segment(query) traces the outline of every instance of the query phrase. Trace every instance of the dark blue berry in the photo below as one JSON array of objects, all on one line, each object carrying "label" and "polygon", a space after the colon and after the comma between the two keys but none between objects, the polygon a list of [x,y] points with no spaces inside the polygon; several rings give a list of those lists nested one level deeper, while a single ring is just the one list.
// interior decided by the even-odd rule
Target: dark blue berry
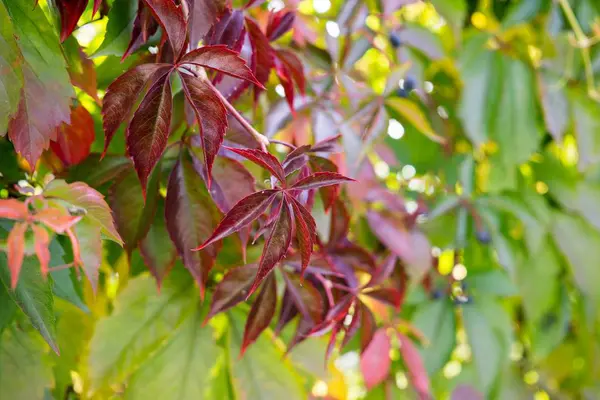
[{"label": "dark blue berry", "polygon": [[391,44],[394,48],[397,48],[401,46],[402,44],[400,38],[397,33],[393,32],[391,32],[389,36],[389,40]]},{"label": "dark blue berry", "polygon": [[407,98],[408,96],[408,91],[402,88],[398,88],[396,91],[396,95],[399,97],[403,98]]},{"label": "dark blue berry", "polygon": [[409,77],[408,77],[404,79],[403,85],[403,89],[408,92],[412,91],[415,87],[415,82],[413,78]]},{"label": "dark blue berry", "polygon": [[444,294],[442,290],[434,290],[432,294],[432,299],[436,300],[442,298],[442,297]]},{"label": "dark blue berry", "polygon": [[490,243],[492,239],[490,234],[488,231],[484,230],[478,230],[476,233],[476,237],[479,242],[483,244],[488,244]]}]

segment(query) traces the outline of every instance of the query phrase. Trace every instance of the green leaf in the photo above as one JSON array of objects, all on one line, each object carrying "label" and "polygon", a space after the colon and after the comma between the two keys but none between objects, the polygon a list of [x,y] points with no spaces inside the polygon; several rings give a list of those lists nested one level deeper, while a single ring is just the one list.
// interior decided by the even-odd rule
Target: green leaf
[{"label": "green leaf", "polygon": [[591,166],[600,163],[600,115],[598,112],[596,103],[590,100],[588,96],[582,91],[570,91],[569,98],[571,103],[579,156],[578,166],[580,171],[584,171]]},{"label": "green leaf", "polygon": [[197,296],[190,279],[179,269],[173,272],[165,282],[159,295],[154,280],[148,275],[142,275],[129,281],[128,286],[120,293],[115,302],[113,314],[97,323],[90,345],[89,364],[89,372],[92,388],[97,389],[106,385],[121,382],[132,373],[171,337],[197,304]]},{"label": "green leaf", "polygon": [[451,25],[455,31],[460,31],[464,23],[465,18],[467,9],[465,0],[432,0],[431,2],[442,17]]},{"label": "green leaf", "polygon": [[99,48],[94,52],[93,57],[113,55],[121,57],[125,52],[131,39],[131,34],[138,7],[138,2],[129,0],[115,0],[110,9],[108,16],[108,21],[105,36],[103,41]]},{"label": "green leaf", "polygon": [[426,369],[429,375],[433,375],[443,367],[449,360],[456,343],[456,323],[455,316],[452,304],[446,299],[439,300],[428,302],[420,306],[412,317],[412,322],[413,326],[423,333],[429,342],[420,351]]},{"label": "green leaf", "polygon": [[494,270],[472,274],[468,275],[465,281],[469,289],[482,294],[499,296],[503,297],[508,296],[515,296],[517,293],[517,288],[506,272],[499,269],[494,269]]},{"label": "green leaf", "polygon": [[600,259],[600,233],[589,225],[586,221],[579,217],[561,213],[555,213],[552,229],[553,236],[556,244],[567,260],[571,268],[576,284],[584,294],[590,297],[596,304],[600,304],[600,291],[598,291],[597,285],[600,280],[600,269],[597,265],[597,260]]},{"label": "green leaf", "polygon": [[74,226],[74,232],[78,242],[79,250],[79,256],[81,260],[83,270],[95,291],[97,289],[99,274],[99,269],[102,262],[102,250],[101,227],[95,224],[91,218],[84,218]]},{"label": "green leaf", "polygon": [[569,106],[565,92],[562,86],[559,85],[559,78],[543,72],[538,74],[538,89],[545,122],[548,130],[555,140],[560,143],[569,122]]},{"label": "green leaf", "polygon": [[0,342],[0,398],[15,400],[44,400],[45,389],[51,386],[53,382],[51,364],[48,356],[45,351],[45,345],[38,336],[33,336],[25,332],[18,332],[7,329],[2,336]]},{"label": "green leaf", "polygon": [[288,360],[283,357],[283,349],[265,332],[259,336],[255,343],[247,349],[242,359],[237,359],[243,342],[244,327],[246,315],[238,309],[234,309],[229,315],[230,324],[229,331],[230,348],[229,353],[231,357],[231,371],[235,395],[237,400],[272,399],[298,400],[308,398],[302,387],[296,374]]},{"label": "green leaf", "polygon": [[[86,313],[90,311],[83,301],[80,281],[75,276],[76,273],[74,268],[69,268],[67,269],[60,269],[49,272],[53,283],[53,291],[54,295],[63,299],[79,308]],[[71,261],[66,259],[66,254],[65,252],[57,240],[52,240],[49,247],[51,257],[50,266],[54,267],[62,265]]]},{"label": "green leaf", "polygon": [[430,139],[437,141],[441,139],[434,131],[427,117],[418,105],[412,101],[407,99],[395,97],[391,97],[386,100],[385,104],[387,109],[391,109],[396,113],[402,116],[406,121],[412,125],[419,131]]},{"label": "green leaf", "polygon": [[225,352],[216,345],[213,337],[214,331],[209,325],[203,326],[204,313],[198,310],[189,315],[174,334],[166,342],[130,379],[124,397],[129,400],[154,398],[167,400],[206,399],[215,399],[214,382],[218,370],[225,367]]},{"label": "green leaf", "polygon": [[17,309],[14,301],[10,296],[6,287],[2,284],[0,284],[0,336],[3,331],[12,321],[14,316]]},{"label": "green leaf", "polygon": [[19,102],[23,80],[21,66],[23,62],[23,58],[17,46],[12,22],[9,18],[8,13],[1,1],[0,3],[0,21],[2,21],[0,28],[0,72],[0,106],[0,137],[6,135],[9,117],[16,112]]},{"label": "green leaf", "polygon": [[[56,353],[60,353],[56,341],[55,320],[52,290],[52,286],[49,280],[42,277],[37,259],[30,257],[26,257],[23,262],[17,287],[14,291],[7,289],[10,296],[21,309],[29,318],[32,324]],[[10,273],[8,268],[6,255],[2,252],[0,255],[0,279],[6,288],[10,288]]]}]

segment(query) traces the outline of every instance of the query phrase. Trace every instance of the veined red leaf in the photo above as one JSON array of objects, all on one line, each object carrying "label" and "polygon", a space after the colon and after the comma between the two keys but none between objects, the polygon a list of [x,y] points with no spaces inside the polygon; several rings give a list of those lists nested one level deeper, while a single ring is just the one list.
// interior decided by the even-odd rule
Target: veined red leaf
[{"label": "veined red leaf", "polygon": [[211,45],[222,44],[235,51],[239,52],[242,46],[245,34],[244,21],[244,13],[240,10],[227,10],[220,18],[218,22],[212,26],[205,39],[205,44]]},{"label": "veined red leaf", "polygon": [[278,57],[274,57],[274,62],[275,70],[279,78],[282,87],[283,87],[286,100],[291,110],[293,115],[295,116],[294,100],[295,97],[293,80],[290,72],[285,63],[282,62]]},{"label": "veined red leaf", "polygon": [[423,360],[420,353],[409,338],[397,331],[397,334],[401,344],[400,349],[401,354],[408,371],[408,374],[413,385],[416,390],[422,398],[430,398],[430,384],[428,374],[425,368]]},{"label": "veined red leaf", "polygon": [[49,183],[44,190],[44,196],[48,198],[57,198],[65,201],[74,206],[83,208],[86,212],[85,216],[93,221],[95,225],[100,226],[104,234],[110,239],[121,245],[124,244],[115,227],[112,216],[111,211],[102,194],[82,182],[77,182],[68,184],[63,180],[58,179]]},{"label": "veined red leaf", "polygon": [[204,39],[206,35],[215,22],[219,20],[224,13],[229,7],[229,2],[226,0],[187,0],[190,10],[189,14],[190,48],[195,49],[200,41]]},{"label": "veined red leaf", "polygon": [[50,254],[49,249],[50,239],[47,230],[40,225],[32,224],[31,226],[34,236],[34,249],[40,264],[40,269],[43,276],[47,275],[49,266],[50,258]]},{"label": "veined red leaf", "polygon": [[55,208],[48,208],[37,211],[33,218],[35,221],[43,223],[54,231],[58,233],[63,233],[74,225],[81,220],[81,216],[73,216],[67,213],[66,211]]},{"label": "veined red leaf", "polygon": [[264,89],[264,87],[256,78],[246,63],[244,59],[239,56],[238,53],[229,49],[223,45],[215,45],[211,46],[204,46],[196,50],[190,52],[183,56],[178,65],[187,64],[192,64],[208,68],[238,78],[251,82]]},{"label": "veined red leaf", "polygon": [[15,199],[0,199],[0,218],[11,219],[26,219],[28,214],[27,206],[25,203]]},{"label": "veined red leaf", "polygon": [[167,74],[154,83],[144,98],[129,125],[127,132],[127,151],[131,156],[145,196],[148,177],[164,151],[168,140],[172,107],[171,86]]},{"label": "veined red leaf", "polygon": [[266,35],[271,42],[277,39],[287,32],[292,28],[295,18],[295,14],[293,11],[289,11],[282,9],[281,11],[275,12],[270,13],[266,33]]},{"label": "veined red leaf", "polygon": [[322,321],[324,316],[325,306],[323,298],[316,287],[308,280],[301,282],[297,276],[284,273],[283,275],[286,283],[286,287],[290,294],[291,299],[305,319],[311,320],[313,324],[318,324]]},{"label": "veined red leaf", "polygon": [[227,112],[225,107],[219,97],[214,91],[210,84],[203,79],[189,75],[180,71],[179,75],[181,78],[185,95],[189,103],[192,107],[200,128],[200,133],[207,172],[208,187],[210,187],[212,168],[215,158],[223,141],[227,125]]},{"label": "veined red leaf", "polygon": [[56,141],[52,141],[50,145],[52,150],[61,160],[65,166],[69,166],[80,163],[89,155],[91,146],[95,139],[94,123],[92,117],[85,107],[80,105],[71,109],[71,120],[69,124],[64,124],[58,129]]},{"label": "veined red leaf", "polygon": [[213,243],[233,233],[238,231],[252,222],[262,215],[273,201],[279,190],[264,190],[252,194],[248,196],[236,203],[219,224],[209,238],[201,245],[194,249],[195,251],[200,250]]},{"label": "veined red leaf", "polygon": [[22,222],[16,222],[9,234],[7,240],[8,265],[11,275],[11,285],[12,289],[15,289],[17,285],[19,275],[24,258],[25,242],[25,234],[29,224]]},{"label": "veined red leaf", "polygon": [[258,336],[268,327],[275,314],[277,302],[277,291],[275,277],[271,274],[265,281],[258,296],[254,302],[250,311],[245,327],[243,342],[240,350],[241,356],[245,352],[246,348],[255,341]]},{"label": "veined red leaf", "polygon": [[[253,52],[251,66],[252,71],[257,81],[263,85],[268,81],[271,69],[274,67],[274,54],[267,38],[263,33],[257,23],[250,18],[246,17],[246,25]],[[261,86],[257,86],[255,89],[255,102],[261,90]]]},{"label": "veined red leaf", "polygon": [[231,151],[241,156],[266,169],[270,172],[279,180],[282,185],[285,185],[286,182],[285,177],[285,173],[281,165],[278,160],[274,156],[269,153],[265,152],[261,150],[253,149],[242,149],[230,147],[225,147],[226,149]]},{"label": "veined red leaf", "polygon": [[168,233],[165,220],[165,203],[162,197],[159,201],[153,222],[144,238],[139,243],[140,252],[146,264],[155,278],[159,289],[163,280],[175,263],[177,255],[177,251],[172,242],[167,239]]},{"label": "veined red leaf", "polygon": [[313,250],[314,238],[316,231],[316,224],[313,217],[307,209],[294,198],[291,196],[287,196],[291,203],[294,214],[295,227],[296,231],[296,236],[300,252],[302,265],[301,266],[301,274],[303,275],[310,261],[311,255]]},{"label": "veined red leaf", "polygon": [[220,282],[216,286],[213,293],[211,307],[206,319],[207,320],[211,318],[218,313],[225,311],[244,301],[248,295],[248,291],[256,275],[258,267],[254,264],[251,264],[234,268],[228,271]]},{"label": "veined red leaf", "polygon": [[255,280],[250,290],[250,294],[255,290],[276,265],[286,254],[291,243],[293,224],[291,213],[287,203],[284,199],[281,209],[279,217],[275,223],[264,246],[259,265],[259,269]]},{"label": "veined red leaf", "polygon": [[176,59],[178,59],[184,48],[186,42],[187,26],[183,13],[180,7],[176,5],[172,0],[144,0],[145,4],[150,8],[153,14],[161,26],[168,38],[174,53]]},{"label": "veined red leaf", "polygon": [[88,0],[59,0],[55,3],[60,13],[61,25],[60,39],[62,43],[73,31],[77,25],[79,19],[85,10],[88,2]]},{"label": "veined red leaf", "polygon": [[275,52],[278,60],[282,62],[285,66],[288,72],[288,77],[292,79],[296,84],[303,95],[305,92],[305,79],[303,69],[303,65],[300,59],[292,52],[288,50],[279,50]]},{"label": "veined red leaf", "polygon": [[385,328],[380,328],[375,334],[372,341],[366,349],[361,355],[360,366],[365,382],[367,389],[371,389],[384,381],[389,375],[391,364],[389,353],[391,349],[391,344],[390,339],[386,332]]},{"label": "veined red leaf", "polygon": [[217,251],[217,246],[210,247],[201,252],[191,251],[195,246],[208,238],[219,220],[220,214],[213,202],[202,179],[194,169],[191,158],[187,151],[182,151],[181,155],[172,172],[168,181],[165,215],[167,230],[184,264],[199,285],[201,297],[204,295],[204,285],[208,272],[212,268]]},{"label": "veined red leaf", "polygon": [[148,83],[153,83],[169,72],[172,66],[165,64],[142,64],[124,73],[108,86],[107,91],[103,99],[102,111],[103,121],[103,127],[105,134],[105,139],[104,154],[106,152],[114,134],[119,126],[129,115],[142,91]]},{"label": "veined red leaf", "polygon": [[346,182],[355,182],[355,179],[348,178],[343,175],[337,173],[329,172],[317,172],[295,183],[291,188],[292,189],[304,190],[315,189],[328,186],[340,184]]}]

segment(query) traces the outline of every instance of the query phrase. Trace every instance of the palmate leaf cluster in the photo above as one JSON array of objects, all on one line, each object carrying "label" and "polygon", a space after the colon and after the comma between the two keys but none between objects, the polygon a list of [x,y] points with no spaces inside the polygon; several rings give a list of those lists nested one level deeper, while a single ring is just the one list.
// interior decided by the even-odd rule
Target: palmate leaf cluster
[{"label": "palmate leaf cluster", "polygon": [[0,0],[0,399],[435,399],[598,398],[600,214],[600,7],[594,0],[285,0]]}]

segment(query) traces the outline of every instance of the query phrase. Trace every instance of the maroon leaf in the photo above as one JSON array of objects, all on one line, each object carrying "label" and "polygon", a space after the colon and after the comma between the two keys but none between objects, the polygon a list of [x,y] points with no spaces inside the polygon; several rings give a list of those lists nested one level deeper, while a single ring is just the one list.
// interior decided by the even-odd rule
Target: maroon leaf
[{"label": "maroon leaf", "polygon": [[252,194],[239,201],[232,208],[218,225],[210,237],[202,244],[194,249],[194,251],[200,250],[213,243],[233,233],[238,231],[255,220],[262,215],[273,201],[278,190],[264,190]]},{"label": "maroon leaf", "polygon": [[370,390],[385,380],[389,375],[391,364],[389,354],[391,347],[390,339],[386,332],[385,328],[380,328],[375,334],[372,341],[366,349],[361,355],[360,366],[365,382],[366,387]]},{"label": "maroon leaf", "polygon": [[277,50],[276,53],[277,59],[285,66],[286,72],[288,79],[293,80],[296,84],[303,95],[305,92],[305,80],[302,61],[292,52],[288,50]]},{"label": "maroon leaf", "polygon": [[52,150],[63,163],[66,167],[77,164],[84,160],[89,155],[91,146],[95,139],[94,123],[90,114],[83,105],[79,105],[71,110],[71,122],[68,124],[64,124],[58,129],[56,141],[52,141],[50,145]]},{"label": "maroon leaf", "polygon": [[241,49],[243,42],[245,32],[244,23],[244,13],[240,10],[227,10],[219,20],[210,30],[207,34],[205,41],[208,45],[222,44],[237,52]]},{"label": "maroon leaf", "polygon": [[172,104],[171,88],[168,74],[154,83],[144,98],[129,125],[127,132],[127,151],[131,156],[145,196],[148,177],[156,164],[160,159],[166,146],[169,134]]},{"label": "maroon leaf", "polygon": [[239,56],[238,53],[233,51],[222,45],[215,45],[213,46],[204,46],[196,50],[190,52],[183,56],[179,64],[192,64],[215,70],[225,74],[251,82],[264,89],[264,87],[256,78],[246,63],[244,59]]},{"label": "maroon leaf", "polygon": [[228,8],[228,0],[187,0],[190,8],[189,16],[190,44],[191,49],[195,49],[200,41],[206,38],[205,36],[216,21],[219,20]]},{"label": "maroon leaf", "polygon": [[317,172],[299,181],[292,186],[291,189],[307,190],[312,189],[320,188],[322,187],[340,184],[346,182],[355,182],[355,180],[344,176],[340,174],[331,172]]},{"label": "maroon leaf", "polygon": [[203,79],[191,76],[180,71],[179,74],[181,78],[185,95],[189,103],[192,107],[200,128],[200,133],[207,172],[208,186],[211,186],[210,182],[213,164],[216,156],[223,141],[227,125],[227,112],[222,102],[210,84]]},{"label": "maroon leaf", "polygon": [[130,55],[143,45],[156,31],[159,25],[154,18],[149,8],[145,6],[142,0],[138,0],[138,8],[131,35],[131,39],[127,48],[122,57],[122,61],[126,59]]},{"label": "maroon leaf", "polygon": [[292,28],[295,18],[295,13],[291,11],[287,11],[283,9],[277,12],[272,12],[269,17],[266,34],[269,40],[272,41],[276,40]]},{"label": "maroon leaf", "polygon": [[121,123],[127,118],[135,104],[137,99],[146,85],[152,83],[161,78],[170,71],[171,66],[166,64],[142,64],[124,73],[108,86],[107,91],[103,99],[102,113],[103,119],[103,127],[105,134],[105,139],[104,154],[105,154],[114,134]]},{"label": "maroon leaf", "polygon": [[204,183],[193,167],[191,158],[187,151],[182,151],[181,155],[172,172],[168,183],[165,216],[168,232],[184,264],[199,285],[201,296],[204,296],[204,285],[208,272],[212,268],[217,250],[217,246],[211,246],[200,252],[191,251],[193,247],[207,239],[216,225],[220,214],[218,210],[212,201]]},{"label": "maroon leaf", "polygon": [[283,275],[286,282],[286,287],[290,294],[291,299],[304,318],[312,321],[313,325],[318,324],[323,320],[325,307],[323,298],[316,287],[308,280],[301,282],[297,276],[293,276],[285,273]]},{"label": "maroon leaf", "polygon": [[245,327],[244,337],[240,352],[242,356],[247,347],[254,342],[261,332],[265,330],[269,325],[275,314],[277,301],[277,291],[275,277],[271,274],[265,281],[259,294],[251,308]]},{"label": "maroon leaf", "polygon": [[150,271],[155,278],[159,289],[164,278],[173,266],[176,260],[177,251],[173,244],[170,240],[165,240],[168,235],[165,219],[165,207],[164,200],[161,198],[158,203],[158,205],[153,222],[144,238],[141,241],[139,245],[141,254]]},{"label": "maroon leaf", "polygon": [[77,25],[79,19],[85,10],[88,2],[88,0],[58,0],[56,3],[61,18],[61,30],[60,39],[62,43],[73,31]]},{"label": "maroon leaf", "polygon": [[[271,69],[274,67],[274,54],[267,38],[260,29],[260,28],[251,18],[246,18],[246,25],[252,48],[253,54],[251,65],[251,69],[258,82],[263,85],[268,81]],[[262,88],[258,85],[255,89],[255,102]]]},{"label": "maroon leaf", "polygon": [[285,185],[285,174],[283,169],[277,158],[270,154],[261,150],[253,149],[241,149],[229,147],[225,147],[226,149],[231,151],[246,158],[247,159],[271,172],[281,183]]},{"label": "maroon leaf", "polygon": [[255,192],[255,179],[251,173],[239,162],[225,157],[217,157],[214,164],[212,173],[213,177],[211,189],[211,194],[213,199],[222,212],[227,212],[231,210],[233,206],[243,198]]},{"label": "maroon leaf", "polygon": [[263,249],[259,265],[259,270],[255,280],[250,290],[250,294],[255,290],[276,265],[286,254],[290,245],[292,237],[292,227],[293,223],[289,206],[284,200],[279,216],[272,229]]},{"label": "maroon leaf", "polygon": [[307,209],[294,198],[288,195],[288,200],[290,201],[294,213],[295,229],[302,262],[301,269],[301,274],[303,275],[309,263],[313,249],[314,239],[316,231],[316,224],[313,217]]},{"label": "maroon leaf", "polygon": [[430,385],[429,378],[419,351],[408,337],[398,332],[397,334],[401,344],[400,349],[404,362],[407,368],[410,379],[414,387],[421,397],[422,398],[430,398]]},{"label": "maroon leaf", "polygon": [[398,309],[401,305],[404,297],[404,292],[395,288],[389,287],[380,288],[371,290],[367,290],[363,291],[363,294],[393,306]]},{"label": "maroon leaf", "polygon": [[26,219],[28,214],[27,206],[25,203],[15,199],[0,199],[0,218],[11,219]]},{"label": "maroon leaf", "polygon": [[50,259],[50,253],[48,248],[50,243],[50,239],[47,230],[40,225],[32,224],[31,226],[34,236],[34,249],[40,264],[40,268],[41,272],[44,277],[47,276]]},{"label": "maroon leaf", "polygon": [[8,265],[11,275],[11,288],[15,289],[17,285],[19,274],[23,263],[25,247],[25,233],[28,227],[28,224],[23,222],[16,222],[14,225],[8,236],[6,244],[8,255]]},{"label": "maroon leaf", "polygon": [[329,234],[328,245],[333,246],[342,241],[346,238],[349,231],[349,227],[350,217],[348,211],[346,207],[342,201],[338,199],[334,204],[331,210],[331,222]]},{"label": "maroon leaf", "polygon": [[49,147],[50,140],[56,138],[56,129],[62,122],[69,122],[70,118],[69,100],[68,95],[64,97],[59,82],[42,82],[33,71],[26,67],[23,70],[24,85],[17,111],[9,122],[8,133],[16,151],[26,159],[32,169],[35,168],[36,163],[43,151]]},{"label": "maroon leaf", "polygon": [[185,18],[180,7],[176,5],[172,0],[143,0],[150,9],[166,34],[168,38],[176,58],[177,59],[183,50],[185,45],[187,30]]},{"label": "maroon leaf", "polygon": [[374,337],[376,327],[376,323],[374,315],[364,303],[360,302],[360,326],[361,352],[365,352]]},{"label": "maroon leaf", "polygon": [[298,314],[298,310],[295,305],[291,298],[290,291],[286,289],[282,297],[280,313],[277,325],[275,329],[275,334],[278,336],[285,326]]},{"label": "maroon leaf", "polygon": [[258,267],[254,264],[250,264],[244,266],[231,269],[216,286],[213,293],[211,307],[206,319],[207,320],[211,318],[218,313],[222,312],[233,307],[243,301],[247,298],[248,291],[256,275]]}]

